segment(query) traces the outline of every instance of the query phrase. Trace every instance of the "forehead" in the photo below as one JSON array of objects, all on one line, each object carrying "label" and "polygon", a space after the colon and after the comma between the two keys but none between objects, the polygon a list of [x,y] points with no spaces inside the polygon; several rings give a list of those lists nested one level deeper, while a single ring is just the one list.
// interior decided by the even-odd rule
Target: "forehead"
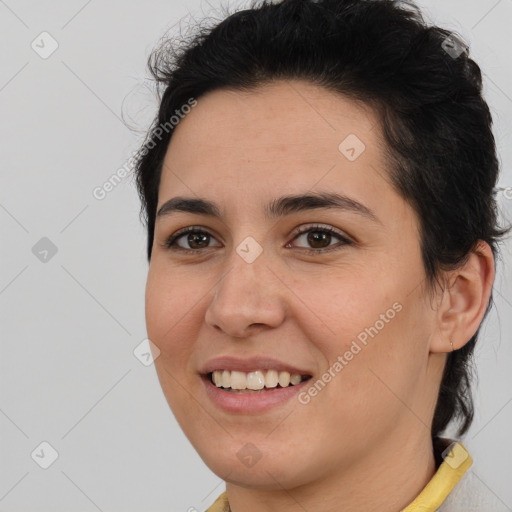
[{"label": "forehead", "polygon": [[249,152],[254,155],[267,150],[288,152],[288,158],[294,154],[326,157],[329,153],[339,157],[338,144],[349,134],[356,134],[367,146],[373,146],[379,133],[377,120],[372,110],[364,104],[305,81],[291,80],[282,80],[260,86],[250,91],[219,89],[200,97],[197,104],[175,129],[170,145],[175,155],[174,146],[182,147],[186,154],[179,153],[179,157],[200,158],[214,148],[220,153],[230,155]]},{"label": "forehead", "polygon": [[394,192],[387,181],[379,124],[375,113],[366,105],[305,81],[283,81],[263,85],[251,91],[219,89],[199,98],[196,105],[179,123],[175,129],[165,158],[160,185],[159,206],[172,195],[195,195],[221,197],[236,188],[238,198],[244,197],[248,201],[282,192],[301,193],[309,189],[336,189],[341,192],[377,201]]}]

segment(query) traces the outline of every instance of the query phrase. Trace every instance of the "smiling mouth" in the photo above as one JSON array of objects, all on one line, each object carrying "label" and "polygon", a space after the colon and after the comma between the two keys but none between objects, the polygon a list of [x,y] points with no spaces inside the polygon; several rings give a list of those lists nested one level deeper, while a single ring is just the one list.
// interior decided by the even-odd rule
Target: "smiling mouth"
[{"label": "smiling mouth", "polygon": [[246,372],[223,370],[216,370],[207,374],[206,377],[212,385],[231,393],[254,393],[271,392],[277,390],[295,386],[306,380],[311,379],[310,375],[291,374],[285,371],[269,370],[258,370],[250,372]]}]

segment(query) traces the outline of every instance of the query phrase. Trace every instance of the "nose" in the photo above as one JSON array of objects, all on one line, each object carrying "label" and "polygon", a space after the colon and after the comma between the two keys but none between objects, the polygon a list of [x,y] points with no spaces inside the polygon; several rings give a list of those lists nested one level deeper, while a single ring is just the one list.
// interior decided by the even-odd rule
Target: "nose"
[{"label": "nose", "polygon": [[284,320],[286,314],[284,285],[268,266],[263,253],[252,263],[245,262],[235,251],[215,289],[215,293],[205,313],[205,322],[215,329],[220,330],[231,337],[243,338],[248,336],[257,329],[272,328],[278,327]]}]

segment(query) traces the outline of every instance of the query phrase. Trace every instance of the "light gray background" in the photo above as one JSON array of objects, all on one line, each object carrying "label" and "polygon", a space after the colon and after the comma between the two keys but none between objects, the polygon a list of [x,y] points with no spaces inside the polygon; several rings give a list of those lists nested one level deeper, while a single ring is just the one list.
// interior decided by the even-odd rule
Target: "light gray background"
[{"label": "light gray background", "polygon": [[[144,85],[146,58],[160,37],[183,17],[185,24],[212,12],[207,2],[177,0],[48,2],[0,0],[0,160],[1,176],[0,199],[1,254],[0,277],[1,345],[0,374],[0,511],[171,511],[204,510],[224,488],[221,479],[209,471],[181,432],[163,396],[153,366],[144,366],[132,353],[145,337],[144,292],[147,265],[145,257],[145,233],[139,221],[139,204],[133,183],[127,179],[100,201],[91,192],[124,165],[140,142],[140,133],[129,130],[120,118],[143,130],[154,113],[155,104]],[[512,381],[512,347],[511,242],[502,247],[505,268],[499,267],[494,291],[496,304],[482,330],[477,355],[480,379],[476,394],[477,416],[465,443],[475,460],[473,471],[508,507],[512,507],[511,467]],[[512,0],[434,0],[421,2],[428,19],[462,34],[485,74],[485,91],[495,119],[495,131],[503,168],[500,187],[512,187],[512,85],[511,42]],[[60,46],[51,56],[44,60],[30,46],[43,30],[49,32]],[[30,455],[45,440],[58,452],[58,459],[47,469],[40,468]],[[44,264],[31,251],[42,237],[50,238],[58,252]],[[512,189],[500,195],[500,207],[508,219],[512,217]],[[238,9],[247,3],[231,1],[230,6]],[[213,9],[221,4],[211,0]]]}]

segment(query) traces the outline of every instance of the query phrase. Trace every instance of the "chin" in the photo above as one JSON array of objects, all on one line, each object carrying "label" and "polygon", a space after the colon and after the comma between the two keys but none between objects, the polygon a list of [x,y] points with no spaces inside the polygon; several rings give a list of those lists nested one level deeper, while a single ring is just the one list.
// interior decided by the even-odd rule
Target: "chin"
[{"label": "chin", "polygon": [[210,470],[223,480],[238,486],[263,490],[281,490],[285,488],[293,488],[308,483],[311,479],[312,471],[304,466],[298,465],[297,457],[292,453],[288,452],[288,457],[284,457],[271,447],[258,452],[247,442],[241,450],[239,447],[241,443],[235,442],[223,445],[219,443],[216,450],[212,450],[213,440],[210,439],[208,446],[203,447],[195,446],[197,452]]}]

